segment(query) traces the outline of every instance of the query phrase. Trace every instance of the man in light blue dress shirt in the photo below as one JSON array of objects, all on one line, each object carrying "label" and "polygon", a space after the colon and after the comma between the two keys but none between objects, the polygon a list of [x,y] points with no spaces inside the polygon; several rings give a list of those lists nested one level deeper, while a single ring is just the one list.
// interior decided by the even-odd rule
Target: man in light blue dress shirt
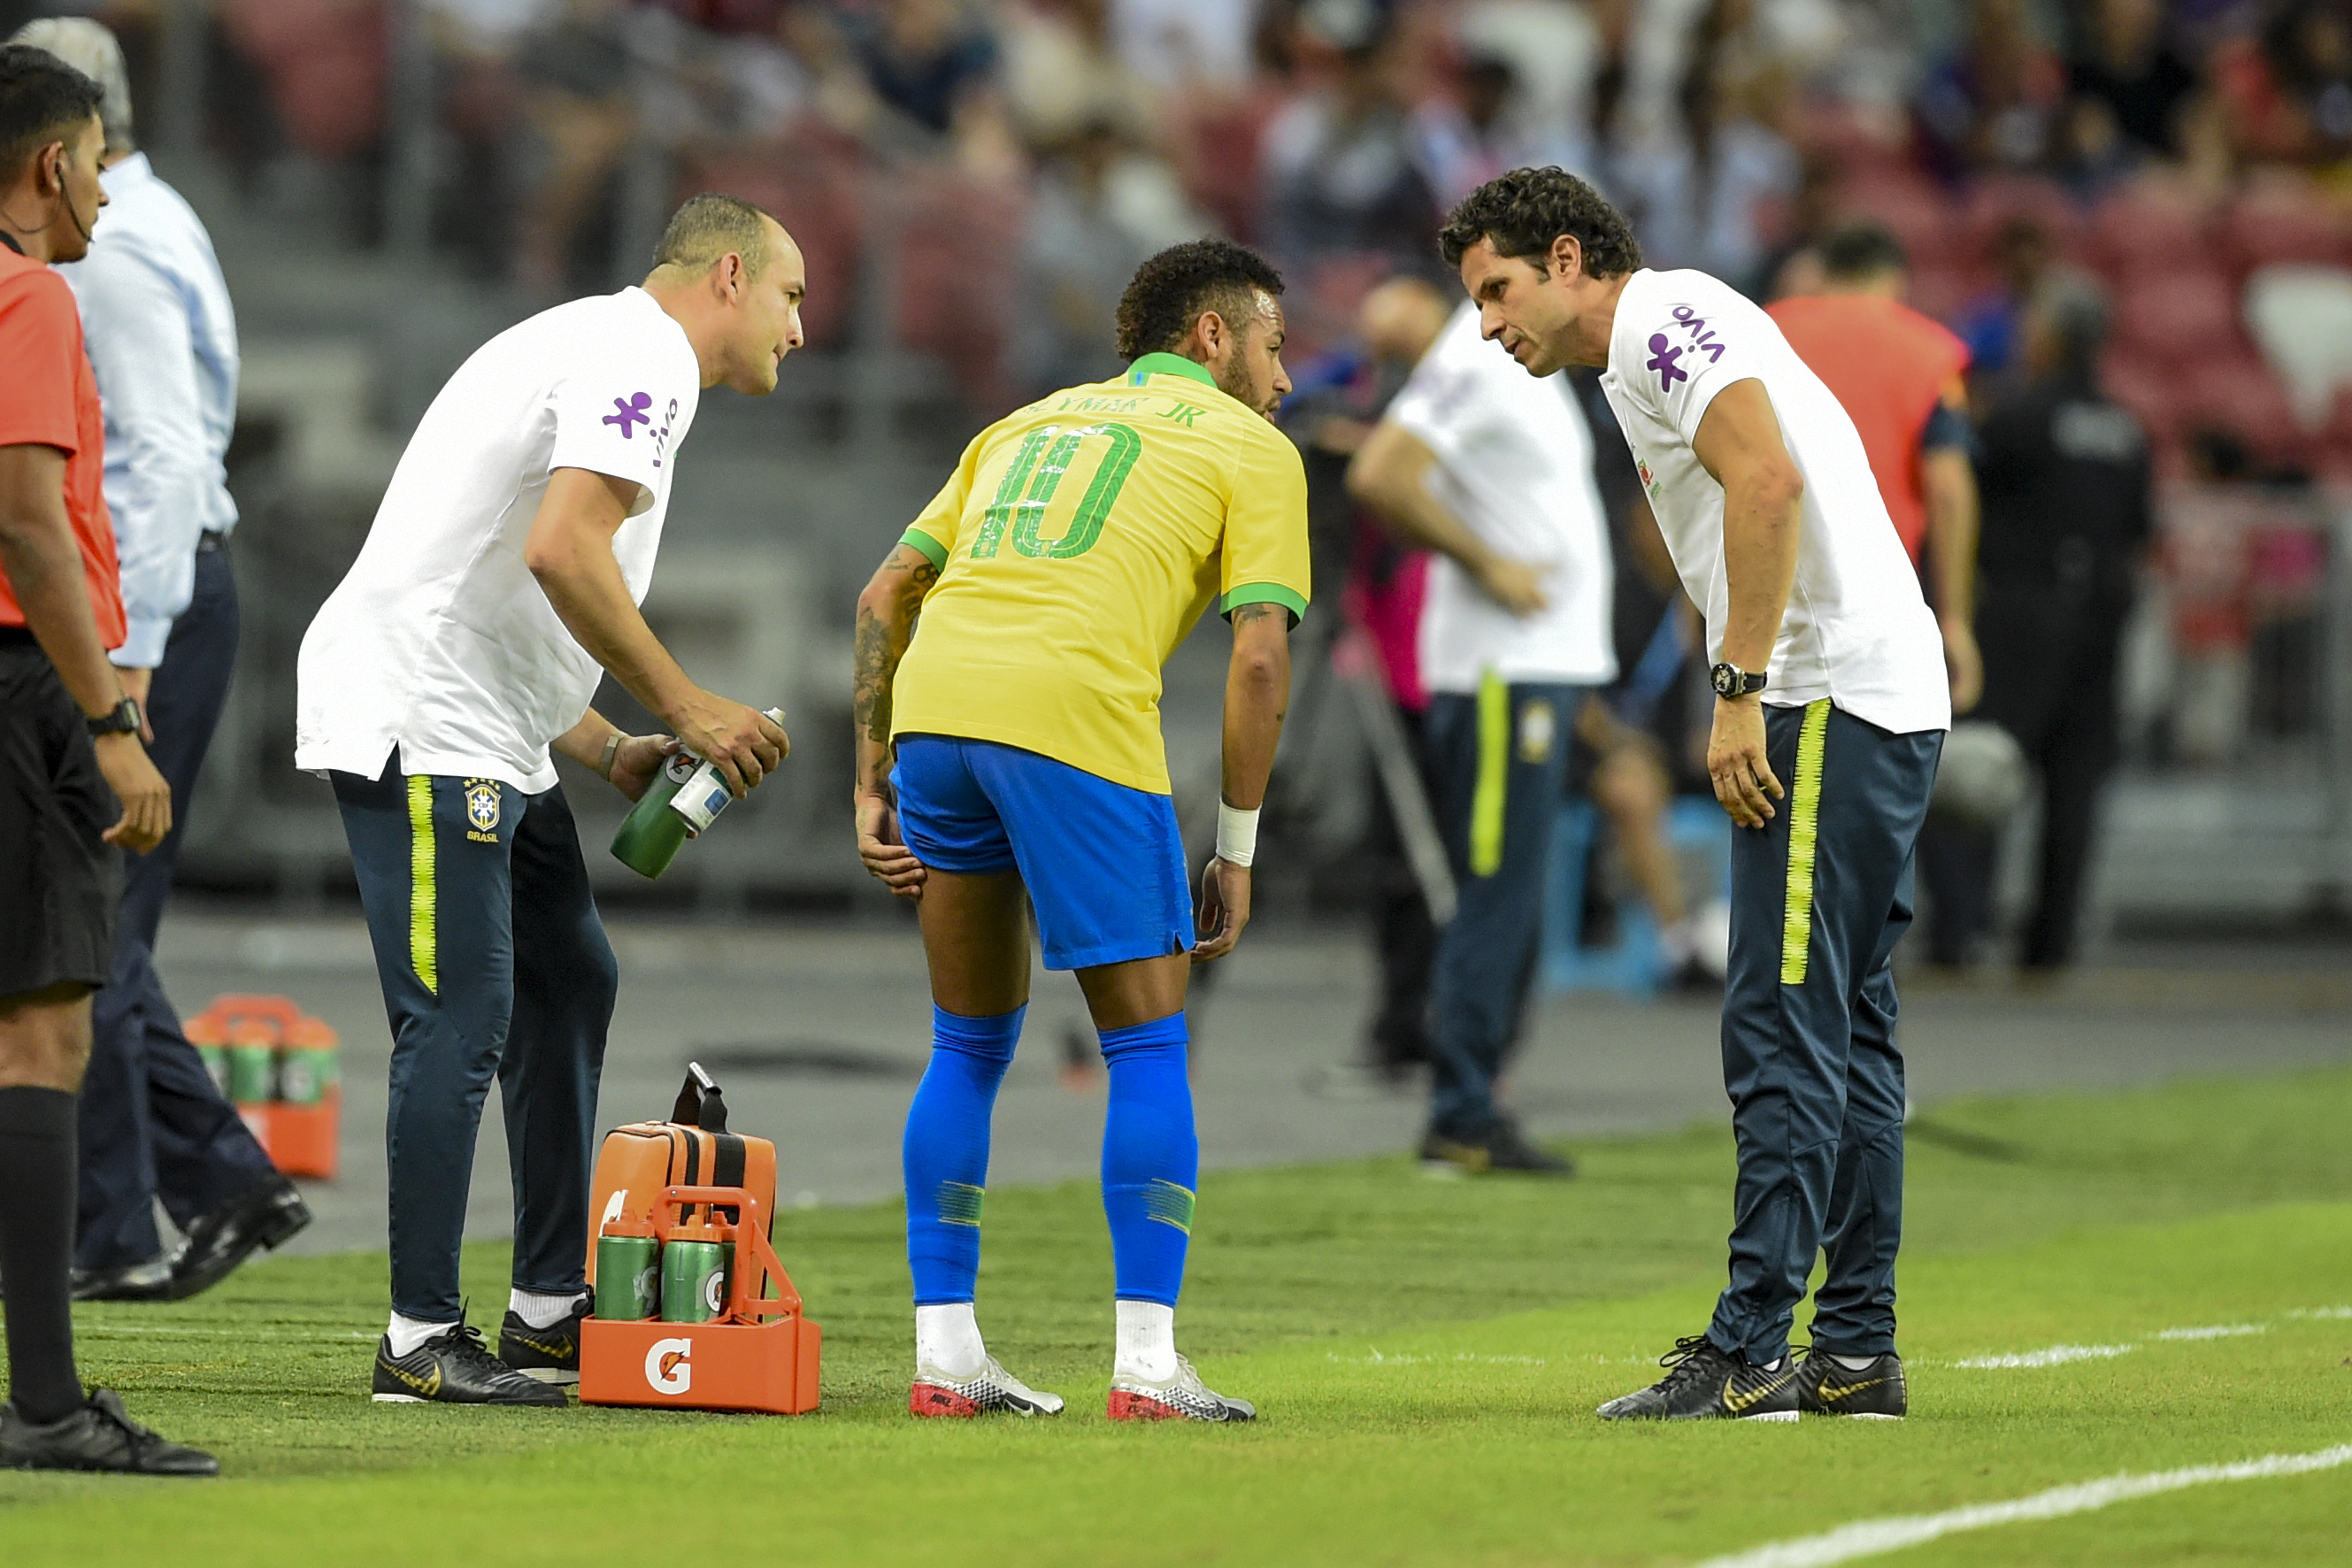
[{"label": "man in light blue dress shirt", "polygon": [[[108,221],[84,261],[61,269],[78,295],[105,418],[104,490],[115,528],[129,632],[111,658],[152,722],[151,753],[173,788],[174,828],[158,849],[129,866],[110,980],[94,999],[92,1055],[80,1104],[81,1173],[74,1280],[78,1299],[178,1299],[209,1287],[260,1247],[277,1246],[310,1222],[310,1212],[209,1079],[156,974],[152,953],[194,784],[226,699],[238,637],[238,610],[227,542],[238,519],[223,468],[236,413],[238,354],[231,301],[206,230],[186,202],[157,175],[132,142],[131,102],[119,44],[98,23],[71,17],[32,22],[12,40],[48,50],[101,84]],[[152,1213],[158,1197],[186,1239],[167,1256]]]}]

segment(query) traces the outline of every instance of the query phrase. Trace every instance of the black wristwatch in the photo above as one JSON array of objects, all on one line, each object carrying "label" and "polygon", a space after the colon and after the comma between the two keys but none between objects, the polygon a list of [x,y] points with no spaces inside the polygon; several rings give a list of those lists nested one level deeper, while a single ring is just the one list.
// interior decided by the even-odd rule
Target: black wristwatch
[{"label": "black wristwatch", "polygon": [[86,717],[86,724],[90,737],[95,738],[120,733],[138,733],[142,727],[142,716],[139,702],[126,695],[118,705],[104,716],[94,718]]},{"label": "black wristwatch", "polygon": [[1744,671],[1730,663],[1717,663],[1711,667],[1709,677],[1712,689],[1718,697],[1727,700],[1759,692],[1767,687],[1768,678],[1764,673]]}]

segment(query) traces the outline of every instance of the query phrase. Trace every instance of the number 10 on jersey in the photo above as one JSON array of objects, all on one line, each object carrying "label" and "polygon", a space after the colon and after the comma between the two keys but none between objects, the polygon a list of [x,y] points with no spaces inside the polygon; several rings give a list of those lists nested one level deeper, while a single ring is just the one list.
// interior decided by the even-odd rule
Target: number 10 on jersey
[{"label": "number 10 on jersey", "polygon": [[[1032,430],[1023,438],[983,516],[971,552],[973,560],[996,557],[1010,523],[1013,548],[1022,556],[1058,560],[1078,557],[1093,547],[1140,452],[1140,436],[1127,424],[1108,422],[1070,429],[1049,424]],[[1099,436],[1108,443],[1094,477],[1059,536],[1049,541],[1042,536],[1046,511],[1055,500],[1066,474],[1086,442]]]}]

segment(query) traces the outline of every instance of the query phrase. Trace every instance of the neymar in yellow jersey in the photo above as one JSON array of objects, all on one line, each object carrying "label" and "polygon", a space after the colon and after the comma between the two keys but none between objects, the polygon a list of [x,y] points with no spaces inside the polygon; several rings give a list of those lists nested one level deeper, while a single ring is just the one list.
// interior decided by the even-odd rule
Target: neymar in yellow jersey
[{"label": "neymar in yellow jersey", "polygon": [[[1304,473],[1298,452],[1270,421],[1286,392],[1280,276],[1254,252],[1217,239],[1164,250],[1139,268],[1118,310],[1124,375],[1049,395],[982,431],[859,598],[856,640],[856,831],[865,865],[897,894],[918,900],[935,1005],[933,1057],[910,1109],[903,1147],[918,1362],[909,1407],[918,1416],[1057,1414],[1063,1400],[1024,1384],[987,1353],[973,1311],[992,1100],[1019,1037],[1031,976],[1026,907],[1034,910],[1045,966],[1076,971],[1110,1070],[1101,1179],[1114,1250],[1116,1344],[1108,1414],[1115,1419],[1250,1420],[1254,1407],[1209,1390],[1174,1345],[1173,1319],[1193,1214],[1198,1153],[1186,1066],[1189,967],[1230,952],[1248,919],[1257,820],[1288,696],[1288,634],[1310,597]],[[1218,846],[1192,906],[1157,710],[1163,662],[1212,605],[1232,624]]]}]

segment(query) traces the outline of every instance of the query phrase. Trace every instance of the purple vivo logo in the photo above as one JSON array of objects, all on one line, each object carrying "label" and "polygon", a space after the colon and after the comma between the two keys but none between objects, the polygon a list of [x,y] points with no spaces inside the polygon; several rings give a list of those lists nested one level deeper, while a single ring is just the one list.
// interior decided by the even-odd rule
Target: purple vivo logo
[{"label": "purple vivo logo", "polygon": [[1670,390],[1675,382],[1689,380],[1688,373],[1677,363],[1685,350],[1671,345],[1665,334],[1653,333],[1647,342],[1654,357],[1648,361],[1645,368],[1659,374],[1662,393]]},{"label": "purple vivo logo", "polygon": [[625,399],[617,397],[614,400],[616,411],[614,415],[604,416],[601,422],[607,425],[617,425],[625,440],[631,437],[635,426],[651,424],[647,411],[651,403],[650,395],[643,391]]}]

